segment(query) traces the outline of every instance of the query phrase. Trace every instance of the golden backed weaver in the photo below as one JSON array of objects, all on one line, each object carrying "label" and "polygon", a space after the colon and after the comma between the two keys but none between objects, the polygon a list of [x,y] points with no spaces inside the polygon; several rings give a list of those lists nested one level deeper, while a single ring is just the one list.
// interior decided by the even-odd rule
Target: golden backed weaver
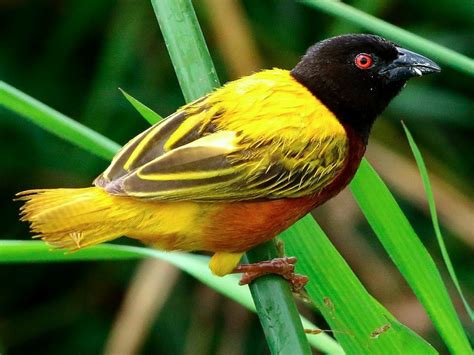
[{"label": "golden backed weaver", "polygon": [[279,272],[291,279],[293,259],[273,268],[272,263],[236,268],[243,253],[253,247],[272,238],[317,206],[332,197],[347,185],[354,175],[364,153],[372,123],[410,77],[438,71],[439,67],[428,59],[376,36],[366,35],[346,35],[329,39],[313,45],[292,71],[277,69],[262,71],[229,83],[210,94],[182,107],[169,117],[140,134],[124,146],[114,158],[111,164],[94,182],[94,188],[30,190],[19,194],[19,199],[27,201],[22,208],[22,219],[30,222],[32,231],[53,246],[75,250],[126,235],[163,250],[201,250],[214,252],[209,268],[219,276],[238,270],[258,276],[258,270]]}]

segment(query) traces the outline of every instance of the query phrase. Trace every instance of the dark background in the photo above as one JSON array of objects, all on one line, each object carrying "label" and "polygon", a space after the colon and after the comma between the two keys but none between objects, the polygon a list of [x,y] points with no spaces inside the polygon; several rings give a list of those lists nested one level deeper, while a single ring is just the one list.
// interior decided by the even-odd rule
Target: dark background
[{"label": "dark background", "polygon": [[[162,278],[171,285],[169,293],[160,281],[146,283],[163,264],[116,261],[83,263],[0,265],[0,353],[5,354],[91,354],[104,352],[105,346],[111,354],[118,338],[110,335],[125,321],[129,333],[137,332],[142,353],[203,354],[254,354],[268,351],[256,316],[183,274]],[[120,86],[165,117],[184,102],[149,1],[112,0],[0,0],[0,79],[54,108],[122,144],[148,126],[116,89]],[[474,243],[473,186],[474,174],[472,77],[444,67],[442,74],[414,81],[395,101],[375,126],[368,157],[389,184],[425,244],[440,266],[463,319],[469,323],[443,266],[412,158],[400,124],[403,118],[422,150],[431,174],[446,242],[463,287],[470,301],[474,293],[473,252]],[[247,1],[199,0],[194,4],[222,83],[261,68],[291,68],[312,42],[337,34],[362,31],[347,23],[289,0]],[[27,226],[17,221],[18,204],[11,201],[15,192],[36,187],[87,187],[108,163],[46,132],[19,116],[0,108],[0,167],[1,239],[29,239]],[[372,234],[349,194],[345,193],[314,213],[369,290],[403,322],[441,349],[442,345],[425,313]],[[465,54],[473,56],[473,3],[469,0],[416,1],[354,0],[349,3],[397,25]],[[146,316],[129,321],[117,318],[131,282],[145,294],[131,294],[131,313],[139,315],[149,298],[164,298],[164,305],[145,309]],[[316,314],[307,314],[324,329],[324,320]],[[134,275],[140,265],[140,278]]]}]

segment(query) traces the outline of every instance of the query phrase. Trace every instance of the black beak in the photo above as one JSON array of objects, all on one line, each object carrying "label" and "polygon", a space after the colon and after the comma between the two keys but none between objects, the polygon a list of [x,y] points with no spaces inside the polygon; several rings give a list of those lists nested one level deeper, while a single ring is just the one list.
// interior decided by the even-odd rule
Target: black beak
[{"label": "black beak", "polygon": [[407,80],[412,77],[425,75],[427,74],[440,72],[441,68],[433,61],[421,55],[403,48],[397,47],[398,53],[398,57],[378,73],[389,81]]}]

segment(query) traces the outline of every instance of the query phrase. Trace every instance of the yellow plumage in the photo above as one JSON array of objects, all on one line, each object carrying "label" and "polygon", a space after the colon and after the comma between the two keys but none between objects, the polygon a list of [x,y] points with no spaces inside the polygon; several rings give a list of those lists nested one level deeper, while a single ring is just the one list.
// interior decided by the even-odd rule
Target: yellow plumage
[{"label": "yellow plumage", "polygon": [[[212,206],[202,206],[189,202],[162,203],[156,202],[152,203],[119,196],[112,196],[103,190],[96,187],[89,188],[28,190],[20,193],[18,199],[27,201],[21,209],[22,213],[22,220],[30,221],[32,231],[55,247],[77,250],[84,247],[114,239],[122,235],[137,239],[164,250],[199,250],[204,247],[201,235],[198,215],[202,215],[206,207],[208,212],[212,212]],[[177,236],[183,233],[187,235],[186,240],[180,240]]]},{"label": "yellow plumage", "polygon": [[174,114],[136,138],[124,147],[114,159],[111,166],[95,181],[111,193],[146,198],[169,200],[229,201],[268,198],[300,197],[314,193],[334,179],[342,168],[348,149],[347,139],[344,128],[333,114],[285,70],[275,69],[257,73],[229,83],[209,95],[181,108]]},{"label": "yellow plumage", "polygon": [[96,187],[75,189],[32,190],[20,194],[20,199],[27,201],[22,209],[23,219],[31,222],[32,231],[53,246],[75,250],[125,235],[164,250],[206,250],[216,252],[210,267],[216,274],[225,275],[238,263],[242,252],[274,236],[308,211],[315,202],[305,199],[299,202],[298,198],[317,195],[335,179],[344,166],[348,151],[347,137],[344,129],[335,116],[286,70],[274,69],[257,73],[229,83],[211,94],[181,108],[174,114],[132,139],[116,156],[105,172],[95,180]]}]

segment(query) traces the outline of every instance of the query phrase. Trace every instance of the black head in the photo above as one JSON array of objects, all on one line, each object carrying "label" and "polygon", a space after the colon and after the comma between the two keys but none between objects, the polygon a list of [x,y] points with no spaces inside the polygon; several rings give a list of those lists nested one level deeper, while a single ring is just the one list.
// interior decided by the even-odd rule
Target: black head
[{"label": "black head", "polygon": [[292,71],[292,75],[305,86],[335,114],[341,122],[352,127],[367,139],[371,127],[375,119],[404,86],[407,80],[412,77],[440,71],[439,66],[432,61],[418,54],[399,47],[395,44],[378,36],[361,34],[350,34],[331,38],[317,43],[308,49],[307,53]]}]

